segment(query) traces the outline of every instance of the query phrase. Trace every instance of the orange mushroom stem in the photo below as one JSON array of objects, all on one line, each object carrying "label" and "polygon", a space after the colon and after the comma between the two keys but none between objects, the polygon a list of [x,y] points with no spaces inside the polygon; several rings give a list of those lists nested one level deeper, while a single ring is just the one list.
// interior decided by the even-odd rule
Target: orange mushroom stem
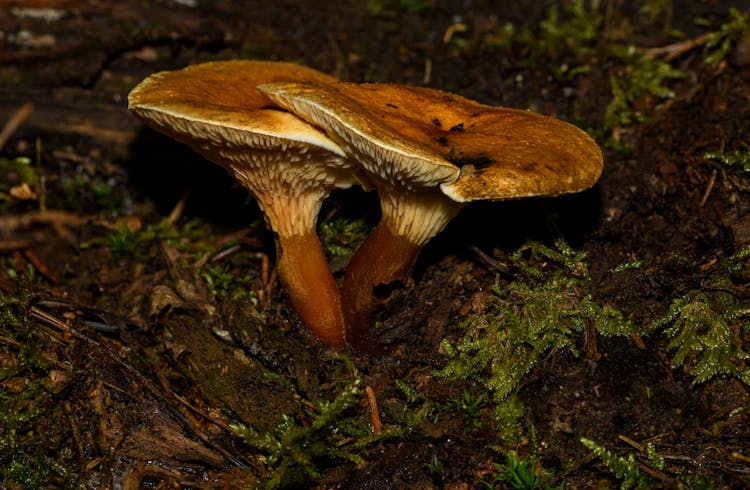
[{"label": "orange mushroom stem", "polygon": [[347,326],[348,341],[358,348],[365,350],[370,343],[369,332],[381,303],[379,289],[406,282],[411,275],[414,266],[423,247],[459,212],[463,205],[446,198],[437,187],[404,192],[382,183],[378,186],[381,205],[382,218],[377,226],[360,246],[348,265],[342,287],[342,304]]},{"label": "orange mushroom stem", "polygon": [[329,270],[327,260],[316,234],[277,237],[277,269],[281,280],[288,292],[291,303],[303,323],[312,332],[326,345],[336,348],[343,348],[346,341],[339,289]]}]

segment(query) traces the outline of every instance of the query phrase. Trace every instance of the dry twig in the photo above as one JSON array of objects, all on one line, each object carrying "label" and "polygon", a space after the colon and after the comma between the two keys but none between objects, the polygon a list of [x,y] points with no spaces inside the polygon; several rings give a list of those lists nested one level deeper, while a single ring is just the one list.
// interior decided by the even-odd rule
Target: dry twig
[{"label": "dry twig", "polygon": [[34,110],[34,105],[28,102],[23,104],[20,108],[16,110],[6,123],[0,132],[0,149],[2,149],[9,138],[30,116]]}]

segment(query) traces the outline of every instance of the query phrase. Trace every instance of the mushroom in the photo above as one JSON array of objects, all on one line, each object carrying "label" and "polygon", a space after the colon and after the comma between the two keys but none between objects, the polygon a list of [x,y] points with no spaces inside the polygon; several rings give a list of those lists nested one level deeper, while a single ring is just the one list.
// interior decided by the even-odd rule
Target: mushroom
[{"label": "mushroom", "polygon": [[341,148],[320,130],[276,106],[255,88],[260,83],[284,80],[311,81],[322,84],[336,82],[335,78],[312,69],[290,63],[235,60],[198,64],[179,70],[162,72],[149,76],[129,93],[129,108],[151,127],[189,146],[209,160],[223,167],[253,194],[276,238],[277,264],[279,276],[301,321],[325,344],[338,348],[345,345],[345,329],[339,288],[332,275],[316,232],[316,220],[322,202],[332,189],[350,187],[355,181],[351,163]]},{"label": "mushroom", "polygon": [[419,252],[469,201],[481,199],[496,200],[577,192],[592,186],[601,174],[603,163],[601,150],[585,132],[566,122],[527,111],[490,106],[438,90],[393,84],[357,84],[342,82],[331,84],[277,82],[262,85],[258,88],[276,103],[325,130],[363,169],[379,195],[382,215],[380,223],[353,256],[343,282],[342,300],[351,342],[365,343],[379,304],[375,291],[378,286],[408,279]]}]

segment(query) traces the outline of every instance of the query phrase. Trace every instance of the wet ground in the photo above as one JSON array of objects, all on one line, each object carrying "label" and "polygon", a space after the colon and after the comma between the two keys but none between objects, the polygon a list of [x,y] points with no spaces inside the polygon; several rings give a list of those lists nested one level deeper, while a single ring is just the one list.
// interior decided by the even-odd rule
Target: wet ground
[{"label": "wet ground", "polygon": [[[737,1],[651,2],[437,2],[426,1],[310,2],[219,2],[165,1],[116,3],[18,0],[0,3],[0,154],[0,400],[0,463],[3,488],[237,488],[293,482],[315,488],[484,488],[528,488],[499,482],[511,454],[530,464],[526,472],[567,488],[615,488],[630,475],[646,488],[743,488],[750,484],[750,424],[747,370],[750,257],[750,3]],[[204,61],[236,58],[296,61],[347,80],[404,83],[449,90],[484,103],[532,110],[567,120],[592,133],[605,152],[605,171],[596,187],[572,196],[471,204],[425,248],[408,283],[391,291],[378,315],[379,356],[331,352],[304,331],[274,273],[274,242],[254,201],[222,171],[180,145],[145,128],[126,108],[127,92],[148,74]],[[565,312],[544,324],[559,336],[531,335],[514,347],[519,357],[541,346],[508,395],[498,396],[490,375],[509,355],[470,375],[448,379],[440,374],[451,363],[450,348],[518,318],[534,318],[533,303]],[[333,193],[320,215],[332,269],[340,279],[353,249],[379,217],[375,196],[355,189]],[[590,439],[632,465],[623,475],[580,441]],[[511,405],[521,407],[509,428],[500,424]],[[547,247],[515,252],[532,241]]]}]

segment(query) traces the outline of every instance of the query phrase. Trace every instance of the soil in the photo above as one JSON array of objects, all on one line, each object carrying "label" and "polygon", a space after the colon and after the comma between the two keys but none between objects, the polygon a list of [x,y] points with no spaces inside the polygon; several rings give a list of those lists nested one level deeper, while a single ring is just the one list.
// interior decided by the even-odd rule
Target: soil
[{"label": "soil", "polygon": [[[612,96],[610,80],[627,68],[595,50],[586,55],[589,70],[575,77],[559,76],[553,68],[576,62],[570,50],[530,63],[529,44],[499,42],[504,25],[535,33],[553,5],[571,7],[567,2],[415,1],[262,2],[13,0],[0,2],[0,121],[9,131],[0,138],[1,158],[28,157],[40,180],[29,187],[22,173],[3,168],[0,207],[1,310],[0,358],[2,461],[3,488],[244,488],[266,476],[269,456],[237,435],[237,424],[273,434],[285,414],[303,427],[311,425],[314,400],[332,400],[355,375],[371,390],[385,431],[404,430],[366,445],[357,463],[340,457],[322,458],[303,486],[314,488],[484,488],[511,450],[553,475],[550,483],[572,489],[619,486],[617,477],[579,441],[584,436],[625,457],[631,454],[655,487],[747,488],[750,484],[750,396],[739,377],[719,376],[700,383],[683,367],[675,367],[664,335],[575,337],[580,355],[554,348],[524,377],[514,394],[526,407],[515,439],[496,429],[490,402],[478,414],[481,427],[467,430],[457,411],[444,410],[409,425],[424,400],[441,407],[467,393],[487,394],[477,380],[447,383],[433,374],[448,362],[441,341],[462,339],[468,317],[483,313],[494,285],[511,282],[510,254],[529,239],[551,245],[558,236],[585,253],[591,280],[585,290],[596,302],[619,309],[632,323],[643,326],[664,315],[674,300],[692,292],[709,290],[728,276],[721,263],[750,244],[750,173],[705,156],[707,152],[749,151],[750,136],[750,42],[738,42],[719,64],[706,63],[706,43],[683,44],[668,61],[686,75],[669,83],[675,95],[665,100],[643,94],[632,102],[646,117],[606,134],[604,115]],[[255,203],[225,173],[182,146],[144,127],[127,109],[127,92],[150,73],[205,61],[237,58],[295,61],[347,80],[403,83],[450,90],[484,103],[533,110],[573,122],[595,134],[605,153],[605,171],[595,188],[570,196],[470,205],[424,249],[409,283],[393,289],[378,317],[379,356],[347,352],[346,361],[306,333],[274,278],[274,242]],[[707,31],[695,18],[718,28],[732,7],[747,11],[750,2],[709,0],[687,2],[653,20],[627,1],[603,1],[604,27],[645,50],[697,39]],[[374,195],[355,189],[333,193],[320,215],[378,222],[378,203]],[[346,415],[369,429],[373,412],[363,388]],[[750,274],[731,276],[734,296],[747,309]],[[207,281],[205,270],[217,266],[234,278],[228,292]],[[666,460],[661,470],[644,456],[647,442]],[[331,257],[331,265],[340,280],[348,257]],[[736,342],[747,350],[748,328],[736,325]],[[401,384],[414,388],[422,402],[410,401]],[[345,451],[353,440],[341,436],[332,443]],[[131,250],[124,229],[142,238]],[[639,266],[613,275],[619,265],[639,261]]]}]

